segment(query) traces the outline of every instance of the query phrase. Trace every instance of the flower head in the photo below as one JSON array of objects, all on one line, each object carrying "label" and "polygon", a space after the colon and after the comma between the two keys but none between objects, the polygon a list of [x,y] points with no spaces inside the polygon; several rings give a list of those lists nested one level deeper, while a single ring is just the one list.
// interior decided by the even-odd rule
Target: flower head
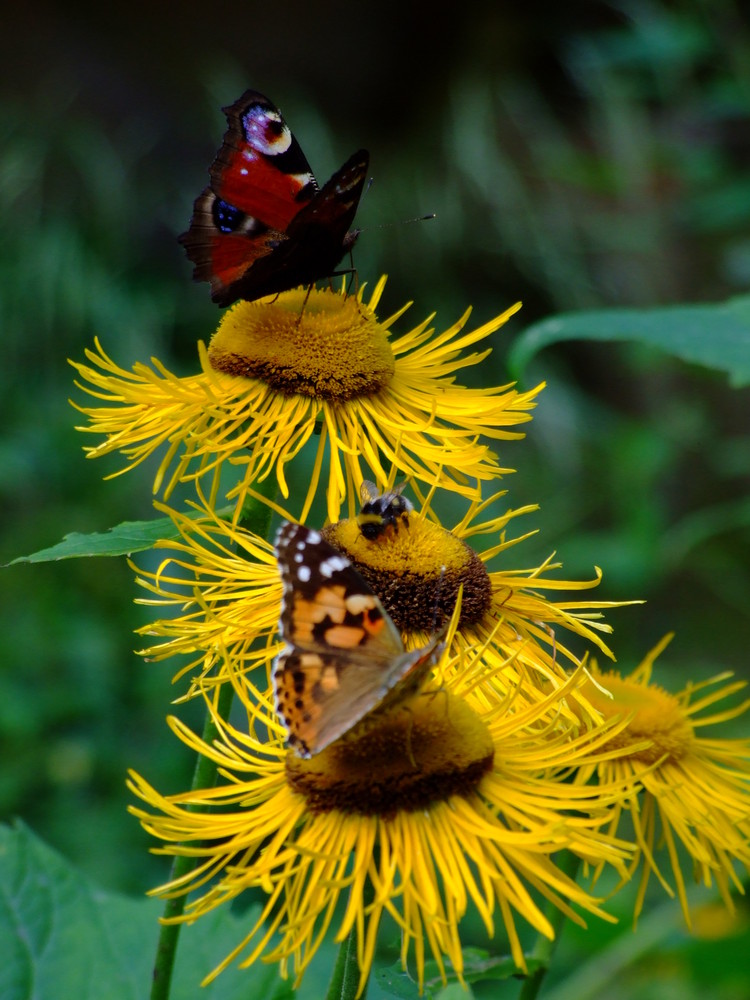
[{"label": "flower head", "polygon": [[[497,496],[481,504],[471,504],[467,515],[450,531],[441,526],[428,506],[403,514],[401,528],[366,537],[357,518],[341,520],[322,529],[326,539],[352,562],[403,634],[407,649],[422,645],[451,615],[461,589],[461,615],[454,642],[468,649],[484,648],[486,660],[494,666],[502,663],[525,664],[531,674],[539,674],[541,688],[566,682],[564,662],[577,667],[579,660],[563,641],[562,629],[596,643],[607,655],[610,651],[599,635],[612,629],[601,618],[602,609],[617,606],[612,602],[554,600],[544,591],[577,590],[596,586],[599,576],[590,581],[561,580],[552,575],[553,562],[527,569],[488,569],[489,563],[529,536],[506,539],[508,523],[535,508],[508,509],[500,515],[482,521],[482,512]],[[198,670],[190,689],[194,695],[209,681],[245,684],[254,668],[269,665],[279,648],[275,634],[282,588],[270,545],[246,529],[221,519],[204,503],[197,519],[158,504],[160,510],[169,513],[182,534],[182,542],[164,544],[180,554],[170,554],[155,571],[139,570],[138,582],[154,594],[146,603],[170,606],[178,612],[142,628],[140,634],[167,639],[142,651],[149,658],[162,659],[177,653],[191,656],[181,673]],[[493,539],[488,547],[476,551],[465,541],[484,536]]]},{"label": "flower head", "polygon": [[299,519],[305,521],[327,459],[327,512],[335,521],[348,490],[363,479],[363,463],[380,486],[385,483],[391,462],[405,475],[470,496],[478,496],[478,487],[469,480],[487,480],[504,472],[485,440],[521,438],[517,426],[527,420],[540,386],[523,394],[510,387],[474,389],[455,384],[455,373],[484,359],[489,351],[461,354],[496,331],[520,306],[516,306],[470,333],[462,333],[470,312],[436,337],[428,319],[406,334],[390,340],[391,328],[407,307],[381,322],[374,313],[385,285],[382,278],[368,301],[327,290],[291,291],[269,300],[239,303],[226,313],[207,350],[201,349],[202,373],[179,378],[154,360],[153,368],[137,363],[131,372],[121,369],[100,349],[86,352],[90,365],[73,363],[82,380],[79,386],[105,404],[79,408],[91,421],[80,430],[106,436],[102,443],[87,449],[89,458],[120,450],[132,468],[161,446],[167,446],[153,486],[167,497],[178,481],[207,478],[212,503],[218,495],[220,474],[235,466],[235,482],[228,495],[236,501],[237,517],[250,485],[273,475],[283,495],[288,497],[287,466],[304,450],[312,462],[310,482]]},{"label": "flower head", "polygon": [[[485,500],[471,503],[462,519],[449,530],[442,525],[428,503],[420,511],[402,514],[394,530],[382,531],[372,538],[363,530],[360,517],[341,520],[322,529],[327,539],[348,557],[381,598],[393,619],[404,631],[427,633],[449,617],[462,587],[461,619],[458,633],[467,646],[482,646],[492,634],[494,645],[510,644],[516,649],[527,640],[545,643],[557,654],[578,662],[560,640],[559,631],[564,628],[595,643],[608,657],[612,655],[600,635],[611,631],[611,626],[601,620],[601,610],[618,606],[617,602],[552,601],[543,591],[581,590],[596,587],[602,576],[598,569],[593,580],[581,581],[562,580],[548,574],[560,567],[549,558],[540,566],[529,568],[491,568],[495,560],[529,537],[530,533],[507,539],[506,530],[513,519],[536,510],[533,506],[511,509],[484,520],[481,515],[505,496],[499,492]],[[466,540],[491,537],[491,545],[475,550]]]},{"label": "flower head", "polygon": [[[690,925],[690,914],[680,853],[685,851],[697,878],[708,886],[715,880],[726,906],[733,912],[730,887],[743,891],[734,869],[735,861],[750,868],[750,740],[700,735],[700,731],[741,715],[750,707],[750,701],[719,711],[706,711],[744,686],[743,682],[724,683],[726,675],[698,685],[690,684],[675,696],[652,682],[653,662],[672,637],[667,635],[629,676],[592,669],[592,679],[583,688],[589,701],[607,719],[620,718],[627,724],[607,741],[608,755],[593,770],[609,787],[620,780],[632,790],[618,801],[612,830],[618,829],[625,813],[631,819],[638,850],[630,866],[629,876],[643,864],[635,915],[639,915],[651,874],[655,875],[669,895],[678,894],[686,922]],[[675,889],[656,859],[656,847],[665,842]],[[592,769],[582,768],[578,780],[589,780]]]},{"label": "flower head", "polygon": [[[284,733],[267,701],[244,700],[248,723],[241,731],[215,717],[221,738],[208,746],[175,719],[171,723],[179,738],[217,764],[223,780],[211,789],[164,797],[138,775],[131,775],[131,788],[146,805],[132,809],[149,832],[164,842],[163,852],[195,858],[193,874],[156,891],[172,895],[204,890],[189,901],[181,920],[190,922],[249,888],[261,888],[267,899],[260,918],[208,980],[241,954],[243,967],[260,958],[280,962],[284,975],[290,962],[298,981],[334,920],[336,941],[355,929],[362,990],[372,965],[378,926],[387,913],[402,930],[402,962],[412,957],[419,982],[423,983],[425,957],[431,954],[443,971],[447,959],[460,979],[463,967],[460,926],[468,907],[474,906],[490,935],[501,923],[518,968],[526,968],[517,925],[519,918],[550,938],[554,931],[539,907],[539,896],[581,924],[573,905],[604,917],[597,902],[557,867],[554,855],[565,848],[593,863],[610,863],[622,870],[625,845],[600,833],[611,806],[609,790],[562,781],[578,763],[595,758],[605,733],[564,724],[557,708],[563,689],[533,704],[512,695],[490,707],[476,693],[480,659],[461,654],[436,684],[359,726],[308,761],[283,748]],[[581,671],[567,682],[570,689],[581,680]],[[347,898],[342,913],[336,903]]]},{"label": "flower head", "polygon": [[154,570],[137,569],[136,582],[154,596],[137,602],[152,607],[168,607],[178,612],[142,627],[140,635],[159,637],[165,641],[142,651],[148,658],[161,660],[176,655],[189,654],[190,660],[179,669],[174,680],[197,670],[197,678],[191,681],[190,694],[198,693],[199,687],[221,682],[227,677],[219,672],[228,648],[241,657],[246,675],[256,666],[262,666],[265,678],[267,665],[277,651],[275,636],[279,616],[280,582],[273,546],[250,530],[230,527],[204,503],[198,510],[200,516],[194,517],[155,502],[156,509],[169,515],[182,539],[156,542],[155,549],[166,549],[170,552]]}]

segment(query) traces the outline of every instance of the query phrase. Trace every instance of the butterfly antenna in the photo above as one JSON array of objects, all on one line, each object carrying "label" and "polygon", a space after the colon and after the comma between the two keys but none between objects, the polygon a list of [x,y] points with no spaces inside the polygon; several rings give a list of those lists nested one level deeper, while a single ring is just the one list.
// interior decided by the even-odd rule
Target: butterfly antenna
[{"label": "butterfly antenna", "polygon": [[533,623],[545,632],[546,632],[549,637],[550,641],[552,661],[553,666],[556,665],[556,656],[557,652],[556,639],[556,633],[554,628],[547,622],[533,619]]},{"label": "butterfly antenna", "polygon": [[436,218],[436,213],[430,213],[424,215],[396,221],[386,222],[374,225],[366,226],[361,227],[358,231],[360,233],[375,229],[387,228],[424,221]]}]

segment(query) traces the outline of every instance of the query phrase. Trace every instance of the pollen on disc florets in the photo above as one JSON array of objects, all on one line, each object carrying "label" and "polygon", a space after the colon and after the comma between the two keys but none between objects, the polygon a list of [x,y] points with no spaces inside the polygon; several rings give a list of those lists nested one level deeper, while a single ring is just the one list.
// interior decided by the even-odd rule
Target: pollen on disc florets
[{"label": "pollen on disc florets", "polygon": [[225,314],[208,347],[208,359],[213,368],[232,375],[263,380],[274,390],[286,394],[300,394],[333,401],[344,401],[378,392],[390,383],[395,371],[394,359],[385,328],[377,322],[374,312],[355,297],[346,297],[333,291],[302,288],[268,299],[252,302],[240,301]]},{"label": "pollen on disc florets", "polygon": [[306,799],[309,809],[314,812],[338,811],[388,817],[400,812],[422,810],[453,795],[467,795],[475,790],[479,782],[493,767],[494,743],[485,723],[464,700],[443,689],[421,693],[387,711],[378,713],[311,758],[303,759],[291,752],[286,757],[286,774],[289,785]]},{"label": "pollen on disc florets", "polygon": [[459,629],[478,622],[489,608],[492,600],[491,582],[483,561],[465,542],[431,521],[410,514],[397,530],[388,530],[372,541],[365,538],[356,519],[346,519],[327,526],[322,533],[330,544],[346,555],[371,588],[379,597],[397,627],[406,631],[419,630],[430,632],[450,618],[455,607],[459,589],[463,585]]},{"label": "pollen on disc florets", "polygon": [[665,759],[677,761],[693,748],[695,741],[694,729],[677,699],[658,685],[643,685],[622,677],[615,672],[597,674],[597,683],[604,691],[589,681],[584,688],[587,699],[601,712],[605,719],[613,716],[630,717],[627,726],[610,739],[610,745],[618,745],[627,748],[635,742],[650,741],[650,745],[631,751],[630,755],[649,765]]}]

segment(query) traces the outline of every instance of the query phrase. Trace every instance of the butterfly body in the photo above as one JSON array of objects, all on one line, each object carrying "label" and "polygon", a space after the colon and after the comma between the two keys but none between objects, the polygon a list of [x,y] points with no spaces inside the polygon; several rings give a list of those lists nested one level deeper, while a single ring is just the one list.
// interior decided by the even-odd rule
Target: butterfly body
[{"label": "butterfly body", "polygon": [[374,593],[347,559],[321,538],[320,533],[288,522],[282,526],[275,541],[283,588],[280,628],[286,644],[276,661],[273,673],[277,710],[289,733],[289,745],[303,758],[319,752],[347,732],[369,713],[402,699],[419,687],[443,648],[438,636],[421,649],[406,652],[398,630]]},{"label": "butterfly body", "polygon": [[252,300],[329,277],[358,237],[358,230],[350,230],[366,180],[369,158],[366,150],[357,151],[320,189],[302,150],[277,108],[263,94],[248,90],[233,105],[223,108],[229,125],[210,171],[210,184],[196,199],[189,229],[179,238],[194,266],[194,280],[210,282],[212,300],[222,307],[241,299]]}]

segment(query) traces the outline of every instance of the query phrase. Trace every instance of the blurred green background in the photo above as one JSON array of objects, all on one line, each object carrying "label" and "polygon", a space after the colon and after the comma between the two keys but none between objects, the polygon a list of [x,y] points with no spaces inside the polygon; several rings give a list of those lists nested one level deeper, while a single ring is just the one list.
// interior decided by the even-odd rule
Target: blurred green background
[{"label": "blurred green background", "polygon": [[[280,105],[321,182],[360,145],[370,149],[373,184],[360,205],[356,263],[361,281],[390,274],[380,314],[415,300],[399,329],[435,310],[442,329],[472,304],[477,325],[521,298],[525,307],[493,340],[493,357],[472,378],[476,384],[503,384],[508,346],[531,323],[562,310],[720,301],[750,286],[750,24],[740,2],[524,3],[471,2],[444,10],[400,3],[311,5],[292,3],[44,4],[14,11],[0,31],[0,320],[3,336],[1,477],[4,507],[0,559],[4,562],[54,543],[66,532],[102,530],[122,520],[150,516],[150,467],[104,483],[116,460],[84,461],[68,357],[80,359],[95,335],[123,367],[154,355],[179,372],[196,370],[195,340],[210,337],[219,315],[174,238],[184,230],[225,126],[220,108],[252,86]],[[569,578],[589,578],[596,563],[606,574],[595,598],[647,598],[646,607],[611,613],[620,666],[628,669],[668,630],[677,630],[659,676],[672,688],[729,669],[747,677],[746,634],[750,596],[748,389],[730,389],[726,377],[678,362],[643,346],[572,343],[543,351],[524,375],[524,386],[548,381],[525,440],[502,449],[502,463],[519,470],[505,481],[512,505],[542,504],[517,530],[538,527],[541,534],[517,550],[517,565],[533,565],[555,548]],[[162,723],[172,691],[169,665],[147,665],[133,654],[133,629],[148,620],[124,561],[75,560],[3,570],[0,815],[17,816],[106,887],[139,893],[165,877],[165,862],[147,858],[148,839],[126,812],[125,769],[134,766],[165,792],[183,788],[193,764]],[[400,224],[430,211],[435,221]]]}]

